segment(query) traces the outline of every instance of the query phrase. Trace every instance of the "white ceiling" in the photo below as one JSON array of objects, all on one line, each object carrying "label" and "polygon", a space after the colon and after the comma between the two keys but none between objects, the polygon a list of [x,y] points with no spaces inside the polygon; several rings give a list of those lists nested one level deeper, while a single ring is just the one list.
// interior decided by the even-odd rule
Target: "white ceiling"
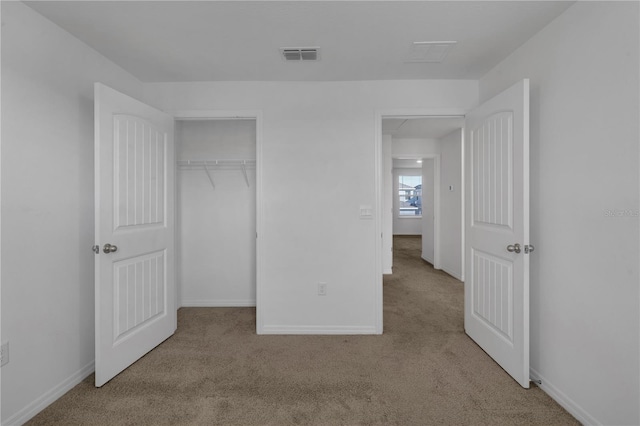
[{"label": "white ceiling", "polygon": [[405,159],[393,158],[392,162],[392,166],[394,169],[403,168],[421,168],[423,164],[419,163],[418,163],[416,159]]},{"label": "white ceiling", "polygon": [[424,118],[411,117],[413,118],[384,118],[382,121],[382,135],[391,135],[397,139],[439,139],[464,126],[464,118],[422,117]]},{"label": "white ceiling", "polygon": [[[573,3],[556,1],[237,1],[55,1],[25,2],[31,7],[145,82],[246,80],[269,81],[313,81],[403,79],[478,79]],[[406,63],[411,43],[418,41],[458,41],[443,63]],[[319,46],[321,60],[317,62],[284,62],[279,55],[279,47]]]}]

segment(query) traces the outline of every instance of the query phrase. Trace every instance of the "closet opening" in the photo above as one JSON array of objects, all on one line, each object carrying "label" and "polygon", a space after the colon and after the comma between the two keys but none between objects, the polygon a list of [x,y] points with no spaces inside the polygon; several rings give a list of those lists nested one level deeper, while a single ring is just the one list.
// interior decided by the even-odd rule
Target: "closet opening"
[{"label": "closet opening", "polygon": [[176,211],[177,299],[179,307],[256,307],[257,273],[257,118],[191,118],[176,120],[175,132],[177,168],[176,197]]}]

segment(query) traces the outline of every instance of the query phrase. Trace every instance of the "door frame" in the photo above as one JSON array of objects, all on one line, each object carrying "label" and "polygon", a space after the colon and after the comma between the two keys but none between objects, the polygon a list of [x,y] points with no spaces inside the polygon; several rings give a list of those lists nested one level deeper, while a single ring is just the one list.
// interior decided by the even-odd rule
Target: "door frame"
[{"label": "door frame", "polygon": [[[375,235],[380,235],[379,243],[375,245],[375,280],[374,305],[376,334],[382,334],[383,330],[383,253],[382,249],[383,239],[383,226],[382,221],[384,189],[383,180],[383,175],[382,120],[386,118],[424,118],[433,117],[444,118],[448,117],[455,118],[464,117],[469,110],[460,108],[433,108],[406,108],[376,109],[374,115],[374,171],[375,213],[374,217]],[[463,179],[462,192],[462,223],[464,223],[464,181]],[[463,227],[462,232],[463,244],[465,236]]]},{"label": "door frame", "polygon": [[[185,121],[192,120],[196,121],[209,120],[214,120],[253,119],[256,123],[256,333],[260,334],[263,328],[263,313],[261,309],[261,302],[264,298],[262,288],[263,276],[262,253],[264,253],[263,248],[262,237],[264,228],[263,223],[264,213],[262,187],[263,165],[262,159],[263,123],[263,110],[177,110],[166,112],[173,116],[175,120]],[[176,276],[178,272],[178,267],[176,267]],[[179,290],[176,284],[176,292]],[[177,179],[178,173],[175,174]]]}]

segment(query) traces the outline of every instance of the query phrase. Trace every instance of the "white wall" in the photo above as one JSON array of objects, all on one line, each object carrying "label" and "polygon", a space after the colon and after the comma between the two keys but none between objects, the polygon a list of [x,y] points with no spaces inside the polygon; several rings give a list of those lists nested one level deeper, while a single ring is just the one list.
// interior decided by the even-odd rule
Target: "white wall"
[{"label": "white wall", "polygon": [[[213,168],[210,172],[215,184],[215,189],[204,170],[178,169],[178,268],[181,306],[255,306],[256,274],[256,185],[255,167],[246,169],[249,185],[247,185],[242,169]],[[256,159],[256,120],[190,120],[176,122],[177,160]],[[300,200],[296,197],[292,200],[295,206]]]},{"label": "white wall", "polygon": [[434,159],[424,159],[420,171],[422,175],[423,191],[423,216],[421,221],[422,247],[421,257],[430,263],[435,266],[435,230],[435,216],[436,212],[435,203],[435,188],[436,168]]},{"label": "white wall", "polygon": [[462,208],[462,130],[460,129],[451,133],[440,140],[441,152],[440,209],[439,213],[441,234],[440,241],[440,268],[460,280],[464,280],[463,273]]},{"label": "white wall", "polygon": [[[392,192],[393,196],[393,220],[392,218],[393,235],[422,235],[422,216],[407,216],[401,217],[398,215],[400,202],[398,197],[399,189],[399,176],[421,176],[422,172],[421,168],[393,168],[393,188]],[[424,200],[425,204],[428,201]]]},{"label": "white wall", "polygon": [[[360,206],[376,204],[375,169],[376,111],[384,109],[453,107],[466,109],[477,103],[477,81],[434,81],[292,82],[154,83],[145,85],[147,95],[153,104],[167,110],[261,110],[263,114],[262,135],[262,206],[262,222],[258,236],[264,255],[259,259],[258,304],[259,331],[265,333],[375,333],[381,317],[381,306],[377,297],[380,279],[376,272],[376,248],[381,242],[373,220],[360,218]],[[291,199],[299,194],[308,194],[307,200],[298,204],[295,213],[291,213]],[[327,296],[317,296],[318,281],[327,282]]]},{"label": "white wall", "polygon": [[439,154],[441,149],[438,139],[422,138],[405,139],[401,138],[392,138],[392,158],[421,158],[425,156],[429,156]]},{"label": "white wall", "polygon": [[97,80],[139,98],[142,86],[135,78],[21,3],[2,1],[2,166],[2,310],[2,340],[10,341],[10,362],[2,368],[2,424],[20,424],[93,371],[94,349],[94,255],[90,248],[94,243],[93,184],[93,84]]},{"label": "white wall", "polygon": [[542,379],[543,387],[583,422],[590,424],[627,425],[640,424],[639,317],[639,139],[639,11],[637,2],[578,2],[480,80],[481,99],[487,99],[522,78],[531,78],[531,239],[536,248],[531,257],[531,364],[533,373]]}]

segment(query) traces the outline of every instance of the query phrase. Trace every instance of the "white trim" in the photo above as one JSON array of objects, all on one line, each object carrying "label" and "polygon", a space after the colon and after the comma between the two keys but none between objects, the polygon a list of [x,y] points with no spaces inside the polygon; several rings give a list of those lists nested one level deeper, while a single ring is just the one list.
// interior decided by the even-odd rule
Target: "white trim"
[{"label": "white trim", "polygon": [[581,406],[574,401],[545,378],[534,369],[530,367],[530,376],[531,380],[540,380],[542,383],[538,387],[550,396],[554,400],[572,415],[581,423],[584,425],[602,425],[603,423],[599,421],[591,415]]},{"label": "white trim", "polygon": [[434,266],[434,269],[438,269],[440,268],[436,268],[434,264],[434,260],[421,255],[421,259],[429,263]]},{"label": "white trim", "polygon": [[449,268],[444,266],[443,266],[439,269],[451,276],[462,282],[464,282],[462,278],[464,278],[457,272],[456,272]]},{"label": "white trim", "polygon": [[376,327],[370,326],[315,326],[311,325],[303,326],[273,325],[265,325],[262,330],[262,334],[291,335],[354,335],[379,334]]},{"label": "white trim", "polygon": [[[433,264],[435,269],[441,269],[441,237],[440,239],[441,231],[440,219],[441,213],[441,193],[440,189],[441,183],[441,155],[437,154],[433,157],[434,165],[434,239],[434,262]],[[424,158],[429,158],[429,156],[425,156]]]},{"label": "white trim", "polygon": [[[467,113],[469,109],[457,108],[433,108],[404,108],[384,109],[380,109],[376,111],[377,116],[387,118],[423,118],[428,117],[451,118],[463,118]],[[380,134],[382,128],[378,128]]]},{"label": "white trim", "polygon": [[264,227],[263,223],[264,217],[263,192],[263,164],[262,160],[263,152],[263,110],[177,110],[169,112],[178,120],[207,119],[255,119],[256,123],[256,300],[254,304],[256,307],[256,333],[260,334],[263,327],[263,312],[260,308],[264,296],[261,288],[263,281],[263,245],[262,238]]},{"label": "white trim", "polygon": [[181,302],[181,307],[256,307],[256,299],[188,299],[183,299]]},{"label": "white trim", "polygon": [[1,424],[7,426],[22,425],[31,419],[43,410],[85,379],[95,371],[95,364],[93,360],[88,364],[68,377],[33,401]]},{"label": "white trim", "polygon": [[461,189],[461,220],[460,224],[461,228],[461,268],[460,281],[465,282],[465,272],[466,262],[465,258],[466,254],[466,244],[465,240],[466,236],[466,227],[465,223],[466,215],[466,207],[465,203],[466,197],[466,188],[465,181],[466,183],[465,166],[465,143],[466,127],[461,127],[461,156],[460,160],[461,174],[460,176],[461,180],[460,191]]},{"label": "white trim", "polygon": [[372,283],[374,286],[374,320],[375,334],[383,334],[383,255],[382,247],[384,239],[382,231],[383,193],[383,171],[382,132],[382,114],[376,110],[374,118],[375,127],[374,136],[374,210],[374,230],[375,228],[374,241],[378,241],[374,245],[374,279]]},{"label": "white trim", "polygon": [[261,308],[265,296],[262,290],[262,284],[264,280],[263,256],[264,250],[263,244],[264,224],[263,179],[263,118],[262,111],[255,111],[256,125],[256,227],[256,332],[259,333],[263,326],[264,320],[263,310]]},{"label": "white trim", "polygon": [[257,119],[262,116],[262,110],[177,110],[173,111],[167,111],[167,113],[174,116],[176,120],[204,120],[209,119],[213,120],[220,119]]},{"label": "white trim", "polygon": [[389,269],[384,269],[383,271],[383,275],[392,275],[393,273],[391,268]]}]

